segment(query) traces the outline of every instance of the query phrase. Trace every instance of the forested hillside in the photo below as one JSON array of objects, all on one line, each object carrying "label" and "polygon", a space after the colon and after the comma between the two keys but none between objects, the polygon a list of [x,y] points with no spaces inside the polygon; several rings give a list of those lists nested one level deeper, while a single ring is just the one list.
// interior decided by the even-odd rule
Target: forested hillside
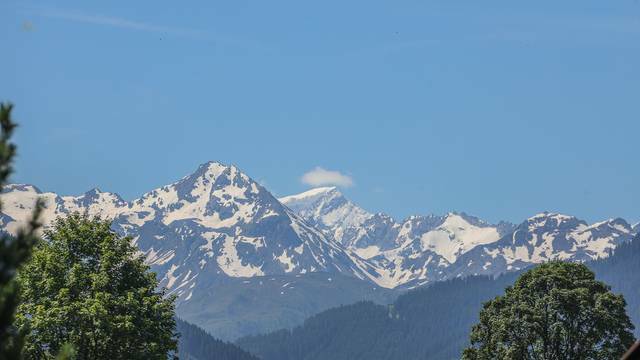
[{"label": "forested hillside", "polygon": [[456,358],[467,341],[469,329],[477,319],[482,303],[502,292],[506,286],[516,279],[516,274],[510,274],[494,280],[488,277],[473,277],[436,283],[426,288],[410,292],[401,296],[391,305],[386,306],[365,302],[335,308],[310,318],[303,325],[292,330],[283,330],[262,336],[241,338],[236,344],[266,360],[372,359],[447,359]]},{"label": "forested hillside", "polygon": [[[470,328],[477,320],[482,303],[504,292],[505,287],[514,282],[520,273],[510,273],[494,279],[487,277],[472,277],[442,282],[402,295],[391,305],[385,306],[364,302],[332,309],[310,318],[301,326],[291,330],[281,330],[267,335],[241,338],[236,344],[266,360],[277,360],[366,359],[370,360],[385,359],[458,359],[462,350],[467,344]],[[623,293],[628,303],[627,311],[635,324],[640,324],[640,281],[637,275],[640,271],[640,241],[636,240],[620,246],[610,258],[593,262],[589,264],[599,278],[612,286],[613,291]]]},{"label": "forested hillside", "polygon": [[602,260],[592,262],[589,267],[595,272],[598,279],[610,285],[614,292],[624,294],[627,304],[627,312],[636,328],[635,333],[636,338],[640,338],[640,235],[637,235],[635,240],[622,244],[616,248],[613,256]]},{"label": "forested hillside", "polygon": [[177,330],[180,334],[178,349],[179,358],[183,360],[257,360],[256,357],[230,343],[224,342],[213,337],[200,328],[177,318],[176,323]]}]

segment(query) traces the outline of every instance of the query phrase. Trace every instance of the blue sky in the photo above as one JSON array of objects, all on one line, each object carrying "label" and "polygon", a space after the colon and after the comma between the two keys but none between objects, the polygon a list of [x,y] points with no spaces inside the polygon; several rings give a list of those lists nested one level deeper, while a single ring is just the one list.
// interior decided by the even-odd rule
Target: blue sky
[{"label": "blue sky", "polygon": [[400,218],[412,214],[464,211],[487,219],[519,221],[544,209],[569,213],[590,221],[617,216],[640,221],[640,174],[638,140],[640,129],[640,1],[398,1],[274,1],[192,2],[161,1],[6,1],[0,2],[0,99],[15,102],[15,116],[21,125],[17,137],[20,154],[15,181],[32,183],[44,190],[76,195],[96,186],[131,199],[153,188],[172,182],[209,160],[235,164],[279,196],[309,189],[301,177],[315,169],[327,181],[339,181],[345,194],[370,211],[383,211]]}]

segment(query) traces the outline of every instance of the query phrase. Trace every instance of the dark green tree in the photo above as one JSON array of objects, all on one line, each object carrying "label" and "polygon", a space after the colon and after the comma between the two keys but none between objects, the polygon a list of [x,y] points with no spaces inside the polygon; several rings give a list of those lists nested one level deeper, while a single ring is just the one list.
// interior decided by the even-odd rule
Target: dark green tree
[{"label": "dark green tree", "polygon": [[201,328],[177,318],[176,320],[177,328],[180,334],[180,340],[178,345],[180,358],[182,360],[258,360],[258,358],[245,351],[231,343],[224,342],[213,337]]},{"label": "dark green tree", "polygon": [[[39,201],[35,206],[35,211],[28,225],[13,236],[3,232],[0,236],[0,359],[20,359],[23,340],[21,335],[13,324],[19,299],[19,289],[15,279],[16,272],[20,265],[29,258],[33,246],[38,240],[37,231],[40,226],[38,220],[42,205]],[[13,171],[12,162],[16,152],[16,146],[10,140],[16,126],[11,119],[12,104],[0,104],[0,190],[6,185],[9,177]],[[0,218],[0,223],[5,219]]]},{"label": "dark green tree", "polygon": [[174,298],[165,296],[164,290],[157,290],[158,282],[133,245],[130,238],[119,236],[110,229],[110,222],[76,213],[55,221],[51,229],[44,232],[44,240],[37,244],[30,261],[20,270],[18,278],[22,291],[22,301],[18,308],[17,323],[30,331],[26,334],[25,357],[32,359],[45,359],[53,357],[66,343],[72,344],[76,359],[165,359],[177,350],[174,314]]},{"label": "dark green tree", "polygon": [[512,287],[508,287],[505,294],[485,303],[480,313],[480,322],[474,326],[470,337],[471,345],[464,352],[463,359],[618,359],[634,341],[632,331],[634,327],[625,311],[626,303],[622,295],[616,295],[611,292],[609,286],[595,279],[594,273],[582,264],[559,262],[550,262],[538,266],[522,275]]}]

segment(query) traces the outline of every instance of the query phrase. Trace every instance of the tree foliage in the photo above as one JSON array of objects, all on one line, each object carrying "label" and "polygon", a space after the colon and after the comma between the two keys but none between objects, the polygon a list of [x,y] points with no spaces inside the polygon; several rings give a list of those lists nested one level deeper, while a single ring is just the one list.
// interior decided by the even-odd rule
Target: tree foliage
[{"label": "tree foliage", "polygon": [[[19,299],[19,287],[15,280],[16,270],[29,258],[33,245],[38,241],[37,231],[40,226],[38,220],[42,205],[39,201],[35,206],[35,211],[27,227],[19,230],[15,237],[3,232],[0,236],[0,359],[20,359],[23,340],[21,335],[13,324]],[[12,163],[16,152],[16,147],[10,140],[16,125],[11,118],[12,104],[0,104],[0,189],[6,185],[9,177],[13,171]]]},{"label": "tree foliage", "polygon": [[618,359],[634,341],[632,331],[634,327],[625,311],[625,301],[622,295],[614,295],[606,284],[596,280],[593,272],[586,265],[559,261],[542,264],[522,275],[512,287],[508,287],[504,296],[499,296],[485,304],[480,314],[480,322],[473,327],[470,337],[472,345],[464,351],[463,359]]},{"label": "tree foliage", "polygon": [[44,240],[35,247],[32,258],[20,271],[18,278],[22,291],[22,301],[19,306],[17,323],[27,330],[25,352],[27,358],[40,359],[53,357],[67,343],[72,344],[76,359],[165,359],[177,348],[174,314],[174,299],[157,290],[158,283],[154,273],[150,272],[128,238],[119,236],[110,229],[110,222],[76,213],[64,218],[57,219],[52,228],[44,233]]}]

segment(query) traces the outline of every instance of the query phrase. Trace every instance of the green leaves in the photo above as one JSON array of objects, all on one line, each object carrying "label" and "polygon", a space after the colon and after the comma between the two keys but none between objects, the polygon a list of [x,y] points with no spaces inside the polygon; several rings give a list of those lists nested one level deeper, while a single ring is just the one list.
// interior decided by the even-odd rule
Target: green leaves
[{"label": "green leaves", "polygon": [[634,328],[625,311],[626,304],[622,296],[612,294],[606,284],[595,280],[594,274],[585,266],[581,264],[558,262],[551,262],[539,266],[522,275],[512,287],[507,288],[504,295],[486,303],[480,314],[480,322],[473,327],[470,339],[472,345],[464,351],[463,358],[468,359],[618,359],[634,341],[632,332]]},{"label": "green leaves", "polygon": [[58,360],[71,360],[76,359],[76,352],[72,345],[67,343],[68,344],[64,344],[58,355],[57,355],[55,359]]},{"label": "green leaves", "polygon": [[[20,229],[15,237],[0,233],[0,359],[21,359],[23,343],[23,334],[15,328],[13,324],[16,309],[19,299],[19,288],[14,278],[17,270],[30,256],[32,247],[39,239],[36,233],[40,227],[39,218],[43,205],[39,200],[35,205],[34,212],[27,227]],[[12,171],[12,162],[17,148],[10,141],[16,125],[11,118],[12,104],[0,104],[0,189],[5,186]]]},{"label": "green leaves", "polygon": [[110,230],[110,222],[75,213],[63,219],[57,219],[51,231],[45,232],[46,241],[41,242],[35,249],[32,260],[19,272],[19,281],[23,288],[23,301],[19,307],[18,325],[28,327],[26,355],[30,358],[53,358],[67,343],[72,345],[77,359],[166,359],[168,354],[176,350],[176,341],[173,299],[156,290],[158,282],[131,244],[131,239],[120,237]]},{"label": "green leaves", "polygon": [[0,131],[1,129],[0,138],[0,181],[4,186],[9,176],[13,171],[12,165],[12,161],[15,155],[16,147],[10,140],[17,125],[11,120],[11,112],[13,108],[13,104],[0,104]]}]

